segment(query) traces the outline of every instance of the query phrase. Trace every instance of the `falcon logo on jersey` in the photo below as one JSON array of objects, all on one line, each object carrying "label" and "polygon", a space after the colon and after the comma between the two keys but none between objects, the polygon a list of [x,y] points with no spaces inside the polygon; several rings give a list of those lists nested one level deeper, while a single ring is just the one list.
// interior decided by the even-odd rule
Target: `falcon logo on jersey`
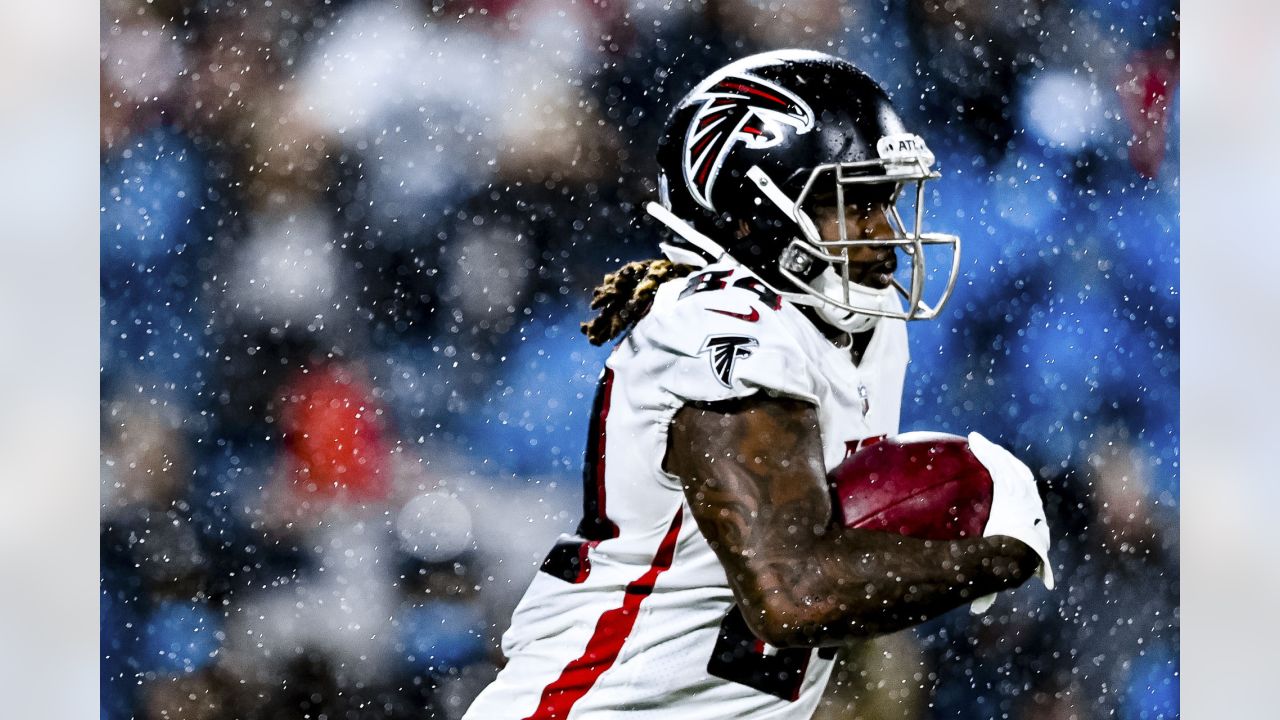
[{"label": "falcon logo on jersey", "polygon": [[789,125],[802,134],[814,128],[813,111],[797,96],[777,85],[758,78],[743,74],[724,77],[690,100],[703,103],[690,124],[685,139],[682,164],[685,181],[695,199],[704,207],[714,211],[710,198],[719,171],[734,143],[742,142],[750,149],[764,149],[778,144],[783,138],[783,125]]},{"label": "falcon logo on jersey", "polygon": [[758,346],[758,342],[755,338],[738,335],[711,335],[706,338],[698,354],[709,353],[709,359],[713,373],[723,387],[732,387],[732,380],[733,372],[737,359],[750,357],[752,353],[751,349]]}]

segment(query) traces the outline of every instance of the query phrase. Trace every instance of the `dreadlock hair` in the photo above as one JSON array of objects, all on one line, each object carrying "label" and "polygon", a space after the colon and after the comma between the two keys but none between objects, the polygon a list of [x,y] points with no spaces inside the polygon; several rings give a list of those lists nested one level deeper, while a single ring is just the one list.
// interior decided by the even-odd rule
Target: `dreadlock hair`
[{"label": "dreadlock hair", "polygon": [[650,259],[627,263],[615,271],[606,275],[602,283],[594,291],[589,308],[600,311],[594,318],[581,324],[581,329],[593,345],[602,345],[620,335],[642,318],[650,308],[659,285],[667,280],[687,276],[696,269],[693,265],[677,264],[665,259]]}]

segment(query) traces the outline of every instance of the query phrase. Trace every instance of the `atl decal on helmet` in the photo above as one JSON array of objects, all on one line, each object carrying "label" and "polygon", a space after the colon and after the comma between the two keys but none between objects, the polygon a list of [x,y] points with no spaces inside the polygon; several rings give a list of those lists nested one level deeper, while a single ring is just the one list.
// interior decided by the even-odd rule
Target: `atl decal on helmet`
[{"label": "atl decal on helmet", "polygon": [[814,124],[813,112],[800,98],[780,86],[746,74],[733,74],[721,79],[706,90],[689,99],[691,103],[701,102],[702,106],[690,124],[685,138],[683,156],[683,175],[692,195],[703,207],[714,211],[711,195],[716,179],[725,158],[734,144],[740,142],[752,149],[764,149],[780,143],[784,133],[777,123],[789,125],[801,133],[811,130]]}]

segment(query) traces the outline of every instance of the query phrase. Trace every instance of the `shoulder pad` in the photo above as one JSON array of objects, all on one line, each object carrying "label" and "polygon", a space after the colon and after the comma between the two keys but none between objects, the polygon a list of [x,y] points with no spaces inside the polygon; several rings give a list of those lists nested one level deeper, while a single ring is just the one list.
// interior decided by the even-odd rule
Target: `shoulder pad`
[{"label": "shoulder pad", "polygon": [[809,353],[795,335],[794,322],[785,318],[780,298],[749,273],[736,268],[713,267],[662,286],[652,311],[633,330],[631,342],[638,355],[645,355],[658,386],[684,401],[712,401],[747,396],[761,389],[817,401],[813,387],[816,371]]}]

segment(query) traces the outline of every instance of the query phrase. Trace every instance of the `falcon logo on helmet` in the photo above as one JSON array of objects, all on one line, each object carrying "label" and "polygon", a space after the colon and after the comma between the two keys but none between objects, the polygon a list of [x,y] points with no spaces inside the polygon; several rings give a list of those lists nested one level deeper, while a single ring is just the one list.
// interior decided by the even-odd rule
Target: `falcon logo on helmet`
[{"label": "falcon logo on helmet", "polygon": [[778,144],[784,136],[779,123],[791,126],[801,133],[809,131],[814,125],[813,112],[799,97],[775,84],[743,73],[724,77],[690,99],[691,103],[702,103],[686,133],[683,151],[683,175],[691,193],[698,203],[710,210],[715,210],[710,198],[718,174],[726,156],[735,144],[740,142],[752,149],[763,149]]}]

